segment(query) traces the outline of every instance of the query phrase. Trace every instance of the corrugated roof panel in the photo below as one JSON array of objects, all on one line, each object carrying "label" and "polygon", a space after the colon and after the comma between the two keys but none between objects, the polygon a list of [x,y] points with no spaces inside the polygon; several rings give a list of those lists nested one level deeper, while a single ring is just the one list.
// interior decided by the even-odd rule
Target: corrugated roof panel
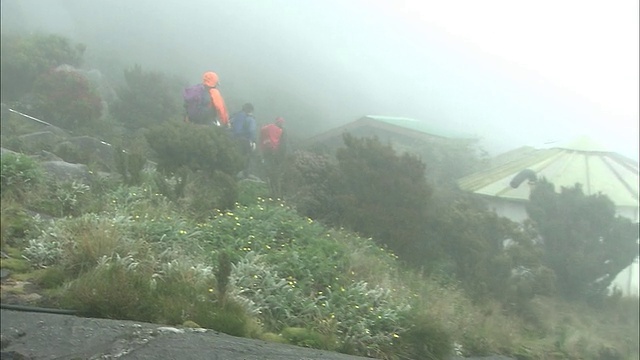
[{"label": "corrugated roof panel", "polygon": [[529,148],[523,148],[519,156],[511,153],[509,160],[499,162],[499,165],[494,166],[482,171],[470,175],[459,180],[458,184],[462,190],[475,191],[485,187],[493,182],[500,181],[506,178],[508,179],[507,184],[516,174],[525,169],[529,168],[537,172],[548,163],[553,161],[560,153],[557,149],[546,149],[530,151]]},{"label": "corrugated roof panel", "polygon": [[622,206],[638,206],[638,176],[631,173],[625,169],[609,164],[606,157],[596,156],[588,156],[589,168],[589,172],[590,194],[601,192],[609,197],[616,204]]},{"label": "corrugated roof panel", "polygon": [[577,183],[581,184],[586,195],[601,193],[606,195],[619,207],[638,207],[638,163],[614,153],[601,151],[602,149],[587,142],[574,142],[575,147],[597,149],[592,151],[579,150],[566,148],[540,149],[534,150],[524,147],[496,157],[496,165],[484,170],[460,179],[458,183],[461,189],[484,195],[516,200],[527,200],[529,196],[529,186],[525,182],[516,189],[512,189],[509,183],[514,176],[524,169],[532,169],[539,178],[545,178],[554,184],[558,190],[562,187],[573,187]]}]

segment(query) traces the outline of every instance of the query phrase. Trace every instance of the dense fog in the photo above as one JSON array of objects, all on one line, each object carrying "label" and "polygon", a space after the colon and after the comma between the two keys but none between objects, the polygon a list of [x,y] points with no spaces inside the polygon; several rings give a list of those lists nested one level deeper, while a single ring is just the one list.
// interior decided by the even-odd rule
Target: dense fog
[{"label": "dense fog", "polygon": [[367,114],[407,117],[435,123],[441,128],[484,139],[482,145],[492,153],[523,145],[552,146],[583,134],[591,136],[608,148],[638,159],[638,3],[596,5],[580,4],[556,6],[544,1],[529,7],[494,0],[480,5],[462,0],[446,5],[431,1],[243,0],[150,1],[100,0],[2,0],[2,33],[43,31],[58,34],[87,45],[86,67],[97,68],[116,83],[124,70],[138,63],[146,70],[157,70],[184,79],[185,85],[198,82],[204,70],[215,70],[221,78],[221,90],[232,112],[248,101],[254,103],[258,120],[266,123],[278,116],[285,117],[291,130],[307,137]]}]

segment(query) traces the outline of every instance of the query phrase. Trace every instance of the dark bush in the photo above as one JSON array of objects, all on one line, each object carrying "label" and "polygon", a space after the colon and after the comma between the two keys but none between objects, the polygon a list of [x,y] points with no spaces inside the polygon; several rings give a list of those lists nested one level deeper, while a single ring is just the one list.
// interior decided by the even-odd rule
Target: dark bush
[{"label": "dark bush", "polygon": [[449,358],[453,349],[453,340],[451,336],[441,324],[436,320],[424,315],[418,314],[410,318],[411,327],[407,332],[403,333],[396,345],[398,353],[402,354],[403,358],[433,360]]},{"label": "dark bush", "polygon": [[102,115],[102,101],[97,91],[84,76],[77,72],[59,69],[45,73],[38,78],[33,92],[36,100],[35,114],[62,128],[75,132],[80,128],[91,128]]},{"label": "dark bush", "polygon": [[233,207],[237,199],[237,184],[234,177],[243,167],[242,156],[224,129],[216,127],[206,127],[178,122],[170,122],[154,127],[145,134],[148,143],[156,156],[158,170],[161,175],[157,180],[160,191],[171,199],[176,200],[184,198],[188,209],[198,217],[205,216],[215,209],[224,209]]},{"label": "dark bush", "polygon": [[335,185],[333,182],[339,172],[336,163],[327,155],[319,154],[306,151],[298,150],[292,156],[286,167],[285,173],[283,190],[287,199],[294,203],[298,212],[303,215],[317,220],[321,220],[328,223],[337,223],[338,219],[337,206],[335,203]]},{"label": "dark bush", "polygon": [[27,36],[2,34],[1,49],[1,58],[2,75],[0,79],[1,85],[1,97],[3,102],[9,102],[18,100],[33,88],[38,77],[59,66],[65,64],[77,67],[81,65],[85,46],[81,44],[74,45],[67,39],[58,35],[51,35],[38,34]]},{"label": "dark bush", "polygon": [[180,82],[158,72],[143,71],[141,66],[137,65],[132,68],[124,71],[125,85],[120,87],[116,90],[118,98],[110,109],[113,116],[127,128],[132,129],[147,128],[173,120],[181,118],[183,109],[181,93],[182,87]]},{"label": "dark bush", "polygon": [[597,300],[606,294],[609,286],[617,274],[631,264],[638,255],[637,241],[639,234],[638,224],[616,215],[615,204],[607,197],[601,194],[586,196],[579,184],[571,188],[562,188],[559,194],[555,192],[553,184],[543,180],[532,191],[527,209],[535,227],[543,239],[543,263],[554,271],[557,278],[557,288],[562,296],[571,299],[586,299]]},{"label": "dark bush", "polygon": [[216,171],[212,174],[201,171],[190,175],[184,189],[184,200],[187,209],[195,219],[202,220],[209,218],[215,215],[217,210],[224,210],[233,208],[238,198],[238,187],[235,178],[221,171]]},{"label": "dark bush", "polygon": [[168,175],[176,175],[181,167],[185,167],[194,172],[201,171],[211,174],[218,171],[234,176],[241,170],[243,165],[240,154],[224,129],[216,127],[206,127],[178,122],[173,122],[153,127],[145,136],[151,149],[155,152],[158,164],[158,170]]},{"label": "dark bush", "polygon": [[397,155],[391,146],[382,144],[377,138],[356,139],[348,134],[344,136],[345,147],[338,150],[336,155],[340,172],[339,178],[335,183],[340,220],[340,224],[365,236],[370,236],[386,245],[394,252],[410,262],[420,263],[422,259],[416,252],[416,245],[422,241],[424,236],[424,224],[428,202],[431,195],[431,189],[425,178],[425,165],[416,157],[409,154]]}]

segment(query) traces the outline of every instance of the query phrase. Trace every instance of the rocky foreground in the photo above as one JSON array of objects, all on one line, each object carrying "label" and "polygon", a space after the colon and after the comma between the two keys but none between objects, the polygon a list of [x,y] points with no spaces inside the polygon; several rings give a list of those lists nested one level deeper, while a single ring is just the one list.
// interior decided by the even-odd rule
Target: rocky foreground
[{"label": "rocky foreground", "polygon": [[337,353],[243,338],[235,337],[210,330],[169,327],[138,322],[116,320],[85,318],[69,315],[16,311],[1,309],[2,359],[173,359],[187,360],[192,359],[249,360],[267,359],[298,360],[347,360],[364,358]]},{"label": "rocky foreground", "polygon": [[[7,310],[0,309],[1,335],[1,351],[0,358],[4,360],[17,359],[39,360],[44,359],[55,360],[117,359],[236,360],[353,360],[366,358],[337,353],[232,336],[211,330],[170,327],[132,321],[86,318],[68,315]],[[496,360],[510,360],[500,356],[473,359]]]}]

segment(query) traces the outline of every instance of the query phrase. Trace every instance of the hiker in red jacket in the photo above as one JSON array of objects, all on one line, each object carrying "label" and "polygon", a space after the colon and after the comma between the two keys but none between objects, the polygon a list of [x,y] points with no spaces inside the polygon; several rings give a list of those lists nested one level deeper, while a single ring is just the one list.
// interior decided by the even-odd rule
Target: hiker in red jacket
[{"label": "hiker in red jacket", "polygon": [[274,123],[268,124],[262,127],[260,131],[260,136],[259,143],[262,154],[265,171],[272,193],[276,196],[280,195],[281,185],[281,175],[283,170],[283,163],[285,158],[286,146],[286,140],[284,128],[285,120],[281,117],[277,117]]},{"label": "hiker in red jacket", "polygon": [[283,130],[284,120],[282,117],[278,117],[274,123],[268,124],[261,128],[260,137],[260,148],[263,153],[272,153],[280,151],[285,147],[282,140],[283,134]]}]

